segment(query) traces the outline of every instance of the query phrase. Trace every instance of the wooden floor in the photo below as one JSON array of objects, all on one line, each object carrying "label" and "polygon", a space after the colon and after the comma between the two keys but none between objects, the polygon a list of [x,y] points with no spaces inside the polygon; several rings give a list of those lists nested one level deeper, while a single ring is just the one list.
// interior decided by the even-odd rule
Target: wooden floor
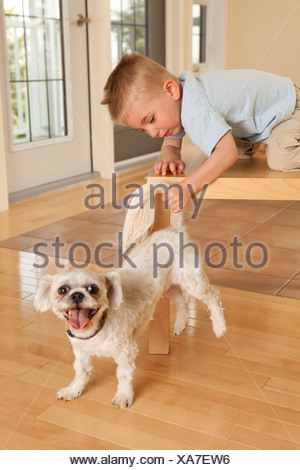
[{"label": "wooden floor", "polygon": [[[62,323],[50,312],[38,315],[33,308],[33,300],[39,278],[44,272],[56,272],[52,256],[46,269],[33,268],[36,257],[31,251],[1,246],[0,251],[0,295],[2,307],[0,337],[0,444],[2,449],[300,449],[300,299],[224,287],[220,287],[228,328],[225,338],[215,339],[207,313],[201,304],[197,304],[197,313],[189,318],[187,330],[180,337],[171,337],[171,352],[169,356],[152,356],[148,354],[148,330],[141,331],[139,338],[140,351],[134,383],[136,400],[129,410],[116,410],[110,403],[116,388],[115,365],[111,360],[95,359],[92,378],[82,397],[70,403],[55,400],[56,391],[69,383],[73,375],[73,354]],[[0,240],[6,240],[81,213],[85,210],[84,200],[88,192],[83,184],[49,196],[44,196],[12,206],[9,212],[0,214]],[[125,196],[124,186],[129,182],[143,183],[143,176],[148,172],[143,167],[139,172],[119,178],[117,198]],[[105,186],[109,201],[111,188],[109,182],[98,182]]]}]

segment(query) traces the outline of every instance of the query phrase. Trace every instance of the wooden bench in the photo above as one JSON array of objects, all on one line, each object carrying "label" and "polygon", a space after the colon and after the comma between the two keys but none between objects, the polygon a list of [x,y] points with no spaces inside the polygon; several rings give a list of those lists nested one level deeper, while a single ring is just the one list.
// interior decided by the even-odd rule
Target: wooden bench
[{"label": "wooden bench", "polygon": [[[205,199],[271,200],[286,200],[291,201],[300,200],[300,171],[281,172],[272,170],[268,167],[265,154],[259,153],[250,158],[238,160],[236,164],[215,181],[209,185],[205,193]],[[149,327],[149,354],[169,354],[170,316],[170,306],[167,298],[162,298],[157,306],[154,318]],[[192,173],[204,162],[206,157],[193,145],[185,145],[182,152],[182,158],[186,165],[185,173],[178,175],[155,175],[153,168],[147,177],[147,183],[156,182],[172,184],[181,182],[184,178]],[[164,209],[161,199],[157,198],[155,203],[156,207],[155,221],[153,231],[166,227],[171,223],[171,211]]]}]

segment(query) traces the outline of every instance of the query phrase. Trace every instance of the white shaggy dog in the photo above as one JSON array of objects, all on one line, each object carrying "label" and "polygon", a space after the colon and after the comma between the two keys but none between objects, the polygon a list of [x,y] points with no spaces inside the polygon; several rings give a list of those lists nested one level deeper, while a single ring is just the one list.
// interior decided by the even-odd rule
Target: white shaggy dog
[{"label": "white shaggy dog", "polygon": [[[133,401],[133,387],[132,383],[138,346],[134,338],[138,327],[146,324],[152,319],[157,302],[165,294],[176,303],[177,313],[173,334],[182,334],[187,318],[187,303],[192,298],[199,299],[207,306],[211,317],[214,332],[218,338],[225,333],[226,327],[218,291],[210,285],[199,256],[199,266],[195,266],[195,245],[185,245],[183,254],[181,238],[184,232],[179,228],[171,227],[148,234],[154,220],[154,210],[150,208],[150,186],[144,185],[144,209],[129,209],[126,217],[123,234],[125,245],[136,244],[130,255],[131,264],[109,273],[99,273],[83,270],[75,270],[54,275],[45,275],[41,280],[35,299],[35,308],[40,311],[51,309],[60,318],[66,320],[69,338],[75,357],[74,365],[75,377],[71,383],[57,393],[57,398],[71,400],[81,395],[92,369],[91,360],[93,356],[113,357],[117,365],[118,388],[112,403],[119,408],[130,406]],[[153,255],[154,247],[156,255],[163,248],[158,261]]]}]

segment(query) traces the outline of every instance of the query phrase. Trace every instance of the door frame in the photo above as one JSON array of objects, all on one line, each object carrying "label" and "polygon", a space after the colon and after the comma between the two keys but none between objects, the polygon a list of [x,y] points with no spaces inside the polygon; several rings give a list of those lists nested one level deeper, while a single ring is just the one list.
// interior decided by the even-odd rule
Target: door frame
[{"label": "door frame", "polygon": [[110,0],[87,0],[87,12],[91,19],[88,27],[89,47],[90,85],[90,103],[91,123],[92,137],[91,141],[93,160],[93,170],[100,173],[102,179],[111,179],[114,168],[114,135],[113,124],[106,106],[99,105],[102,99],[102,91],[112,68],[111,61],[110,38]]},{"label": "door frame", "polygon": [[[0,212],[8,210],[9,207],[8,192],[7,174],[6,161],[5,130],[4,121],[1,117],[1,112],[2,114],[5,104],[6,100],[3,94],[2,87],[0,86]],[[1,58],[1,46],[0,49],[0,63],[2,63]]]}]

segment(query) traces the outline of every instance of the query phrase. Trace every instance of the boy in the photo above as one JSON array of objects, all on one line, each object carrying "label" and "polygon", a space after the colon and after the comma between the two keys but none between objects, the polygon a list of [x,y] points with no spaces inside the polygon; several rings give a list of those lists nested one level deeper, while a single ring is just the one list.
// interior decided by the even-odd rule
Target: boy
[{"label": "boy", "polygon": [[119,123],[147,133],[152,137],[164,137],[161,153],[161,163],[157,163],[155,167],[156,174],[166,174],[168,170],[174,174],[181,173],[186,166],[179,156],[183,137],[185,132],[197,147],[210,157],[191,175],[181,183],[182,191],[181,198],[178,189],[172,188],[168,194],[168,206],[175,214],[184,208],[191,197],[188,184],[192,185],[195,193],[213,181],[234,164],[238,158],[238,152],[235,140],[242,139],[248,141],[250,150],[253,143],[262,142],[267,145],[266,151],[269,165],[271,169],[286,171],[300,168],[300,88],[293,84],[290,79],[272,74],[253,70],[228,70],[202,74],[196,77],[185,71],[178,79],[159,64],[146,57],[134,53],[125,55],[109,77],[104,90],[105,95],[101,104],[107,105],[112,119]]}]

